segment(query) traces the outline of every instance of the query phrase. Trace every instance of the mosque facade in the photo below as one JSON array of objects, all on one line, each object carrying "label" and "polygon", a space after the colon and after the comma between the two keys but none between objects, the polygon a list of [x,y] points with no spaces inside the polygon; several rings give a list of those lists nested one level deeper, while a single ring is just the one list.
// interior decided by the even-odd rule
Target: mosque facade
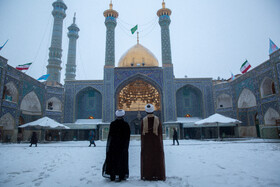
[{"label": "mosque facade", "polygon": [[[129,122],[132,133],[136,138],[139,133],[141,120],[145,115],[144,107],[148,102],[155,106],[155,113],[163,123],[163,130],[165,138],[172,138],[173,128],[177,128],[180,138],[211,138],[217,136],[216,127],[197,128],[193,122],[217,113],[240,120],[241,124],[234,124],[230,126],[221,124],[220,134],[224,137],[250,137],[279,138],[278,122],[280,107],[280,49],[269,55],[269,59],[250,71],[232,80],[224,81],[218,81],[211,78],[175,78],[174,74],[172,57],[169,26],[171,22],[171,10],[165,7],[165,2],[162,3],[162,8],[157,11],[161,33],[162,67],[159,66],[159,62],[152,52],[138,42],[124,53],[116,67],[115,56],[115,38],[115,28],[117,24],[118,13],[110,2],[110,8],[104,12],[106,31],[106,47],[103,80],[76,80],[76,43],[79,37],[79,30],[74,16],[73,24],[68,27],[69,44],[64,85],[60,84],[60,79],[62,48],[62,29],[67,7],[63,0],[56,0],[53,4],[53,11],[54,23],[47,70],[50,75],[47,81],[42,83],[8,65],[8,60],[0,56],[0,91],[2,98],[0,104],[0,129],[2,142],[10,141],[14,142],[19,139],[28,140],[31,130],[40,133],[41,139],[54,140],[87,140],[89,130],[95,130],[96,139],[106,140],[110,123],[115,117],[115,110],[123,108],[126,112],[125,120]],[[45,129],[43,134],[40,129],[20,129],[20,125],[39,119],[45,115],[69,127],[69,130],[55,130]]]}]

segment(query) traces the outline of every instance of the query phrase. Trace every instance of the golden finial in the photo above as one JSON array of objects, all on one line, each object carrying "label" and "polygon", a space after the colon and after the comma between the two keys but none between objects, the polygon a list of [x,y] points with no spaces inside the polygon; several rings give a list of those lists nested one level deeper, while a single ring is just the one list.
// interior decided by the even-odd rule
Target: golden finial
[{"label": "golden finial", "polygon": [[162,8],[161,9],[157,11],[157,14],[159,17],[163,15],[167,15],[170,16],[171,14],[171,10],[165,7],[165,3],[164,0],[162,2]]},{"label": "golden finial", "polygon": [[162,8],[165,8],[165,4],[164,0],[163,0],[162,4]]},{"label": "golden finial", "polygon": [[113,11],[113,7],[112,0],[110,0],[110,2],[109,9],[104,11],[103,13],[104,17],[108,18],[106,17],[112,17],[117,18],[118,16],[118,12],[114,10]]},{"label": "golden finial", "polygon": [[112,0],[110,0],[110,4],[109,7],[110,5],[110,10],[114,9],[113,8]]},{"label": "golden finial", "polygon": [[139,44],[139,32],[137,32],[137,44]]}]

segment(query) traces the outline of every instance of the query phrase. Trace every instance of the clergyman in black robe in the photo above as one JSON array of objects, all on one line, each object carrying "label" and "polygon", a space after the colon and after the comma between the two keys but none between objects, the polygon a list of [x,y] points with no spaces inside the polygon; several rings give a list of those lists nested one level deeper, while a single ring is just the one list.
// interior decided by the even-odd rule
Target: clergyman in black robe
[{"label": "clergyman in black robe", "polygon": [[130,138],[130,129],[129,125],[125,120],[124,122],[123,116],[125,115],[125,111],[123,110],[117,110],[116,113],[117,119],[110,123],[110,128],[107,141],[106,154],[106,159],[104,164],[103,167],[102,173],[103,177],[112,179],[110,180],[113,181],[119,181],[127,179],[129,176],[129,168],[128,161],[129,155],[128,151]]}]

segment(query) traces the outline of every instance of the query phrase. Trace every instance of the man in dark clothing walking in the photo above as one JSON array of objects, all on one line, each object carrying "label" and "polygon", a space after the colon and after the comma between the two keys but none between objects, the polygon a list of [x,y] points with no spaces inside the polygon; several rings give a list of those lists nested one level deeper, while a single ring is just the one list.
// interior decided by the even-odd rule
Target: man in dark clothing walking
[{"label": "man in dark clothing walking", "polygon": [[173,145],[175,145],[175,139],[177,143],[177,145],[179,145],[178,138],[178,134],[176,128],[173,128]]},{"label": "man in dark clothing walking", "polygon": [[90,148],[92,143],[93,144],[95,148],[96,146],[94,139],[94,133],[92,129],[89,134],[89,140],[90,142],[89,146]]},{"label": "man in dark clothing walking", "polygon": [[35,144],[35,147],[37,147],[37,143],[38,141],[37,137],[36,132],[33,132],[32,134],[30,143],[31,143],[29,147],[32,147],[32,144]]},{"label": "man in dark clothing walking", "polygon": [[123,110],[118,110],[117,109],[116,114],[117,117],[115,121],[111,122],[110,127],[108,138],[107,140],[106,157],[105,164],[104,162],[102,173],[103,177],[112,179],[110,180],[119,182],[128,178],[129,177],[128,156],[128,152],[130,137],[130,129],[129,124],[125,121],[124,120],[125,111]]}]

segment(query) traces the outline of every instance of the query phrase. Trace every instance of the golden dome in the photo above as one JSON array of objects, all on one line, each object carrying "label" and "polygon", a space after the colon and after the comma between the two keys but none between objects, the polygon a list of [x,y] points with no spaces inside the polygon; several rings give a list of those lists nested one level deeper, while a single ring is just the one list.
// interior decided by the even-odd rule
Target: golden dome
[{"label": "golden dome", "polygon": [[119,61],[118,66],[119,67],[150,67],[159,66],[158,59],[157,61],[156,57],[152,54],[153,53],[139,43],[132,47],[125,53],[122,56]]}]

